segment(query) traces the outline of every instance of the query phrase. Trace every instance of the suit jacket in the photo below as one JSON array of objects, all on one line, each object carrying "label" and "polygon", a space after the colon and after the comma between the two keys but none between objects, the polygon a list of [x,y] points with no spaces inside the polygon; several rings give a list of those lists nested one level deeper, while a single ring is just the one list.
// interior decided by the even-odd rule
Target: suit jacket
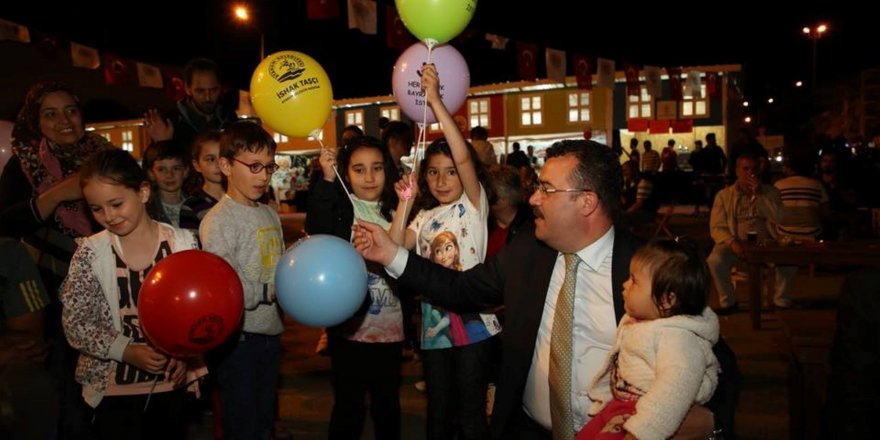
[{"label": "suit jacket", "polygon": [[[536,339],[542,316],[545,299],[558,252],[537,239],[532,230],[523,232],[491,259],[464,272],[447,269],[411,253],[405,270],[398,280],[402,285],[415,287],[439,305],[458,312],[476,312],[504,304],[506,317],[502,346],[503,366],[497,385],[491,425],[491,435],[493,439],[516,438],[517,434],[510,431],[512,418],[519,413],[524,389],[534,353]],[[612,260],[612,291],[616,320],[620,320],[624,313],[622,287],[628,276],[631,257],[640,244],[638,240],[622,228],[616,228]],[[723,370],[737,376],[734,355],[722,341],[716,347]],[[724,419],[716,411],[716,419]]]}]

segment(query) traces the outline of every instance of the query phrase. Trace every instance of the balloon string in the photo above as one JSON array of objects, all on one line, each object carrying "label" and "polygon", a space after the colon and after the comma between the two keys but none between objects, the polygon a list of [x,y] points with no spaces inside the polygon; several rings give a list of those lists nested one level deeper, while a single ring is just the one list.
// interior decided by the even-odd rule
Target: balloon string
[{"label": "balloon string", "polygon": [[[425,123],[418,123],[419,131],[417,138],[415,151],[413,155],[413,167],[412,171],[408,176],[408,183],[411,187],[413,181],[414,174],[418,180],[418,171],[420,151],[424,149],[425,138],[426,134]],[[404,199],[404,214],[406,211],[409,198]],[[402,231],[406,228],[405,219],[400,223]]]},{"label": "balloon string", "polygon": [[[337,179],[342,186],[352,205],[355,218],[361,218],[357,216],[357,207],[350,192],[346,186],[340,174],[336,165],[334,164],[332,167],[337,178]],[[322,151],[328,151],[320,138],[316,138],[320,146]]]},{"label": "balloon string", "polygon": [[[425,94],[423,104],[423,116],[422,123],[427,127],[427,112],[428,108],[427,97],[427,92],[423,90]],[[431,58],[433,45],[429,44],[427,52],[426,60],[425,64],[431,64]]]},{"label": "balloon string", "polygon": [[[413,162],[413,171],[410,176],[408,184],[412,185],[412,175],[418,176],[418,171],[419,159],[422,155],[420,153],[424,151],[424,144],[426,143],[427,114],[428,109],[427,92],[425,91],[423,103],[423,116],[422,121],[419,125],[419,132]],[[431,41],[425,41],[428,49],[425,64],[430,64],[433,48],[435,44]],[[408,200],[406,198],[404,206],[404,213],[406,210]],[[401,222],[401,227],[402,229],[405,222]]]},{"label": "balloon string", "polygon": [[160,377],[162,377],[162,375],[158,375],[154,381],[148,394],[143,410],[144,413],[146,413],[149,404],[151,399],[152,394],[153,394],[158,382]]},{"label": "balloon string", "polygon": [[[424,152],[426,141],[426,136],[429,125],[427,122],[427,113],[428,107],[427,96],[427,92],[425,92],[425,97],[423,105],[423,119],[421,124],[419,124],[419,134],[414,163],[414,174],[418,176],[417,170],[419,162],[417,158],[421,157],[420,152]],[[433,47],[434,45],[429,43],[427,53],[426,64],[430,64]]]},{"label": "balloon string", "polygon": [[[421,124],[419,125],[420,129],[418,141],[416,149],[416,159],[418,159],[420,149],[424,150],[424,144],[426,141],[426,134],[428,125],[427,120],[427,113],[428,109],[427,94],[425,90],[423,105],[423,118]],[[425,64],[431,64],[431,57],[434,44],[429,42],[427,45],[427,55]],[[416,170],[418,162],[414,160],[414,174]]]},{"label": "balloon string", "polygon": [[[416,147],[413,157],[413,169],[408,178],[408,184],[412,186],[412,175],[418,176],[418,169],[420,152],[424,150],[424,145],[426,141],[427,113],[428,108],[427,97],[427,92],[425,92],[423,103],[423,115],[422,122],[418,124],[419,128],[419,134],[417,138]],[[428,49],[425,64],[431,64],[431,59],[432,51],[435,44],[431,41],[427,41],[426,44]],[[409,199],[408,198],[404,200],[404,212],[406,212]],[[402,231],[405,227],[405,220],[400,223]]]}]

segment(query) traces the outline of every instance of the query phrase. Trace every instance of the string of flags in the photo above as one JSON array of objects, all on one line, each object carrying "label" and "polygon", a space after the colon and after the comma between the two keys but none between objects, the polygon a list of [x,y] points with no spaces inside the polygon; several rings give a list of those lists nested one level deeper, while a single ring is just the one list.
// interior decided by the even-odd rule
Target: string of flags
[{"label": "string of flags", "polygon": [[80,68],[94,70],[102,69],[105,83],[111,86],[121,86],[136,85],[147,88],[164,89],[171,100],[178,100],[186,96],[184,81],[180,71],[163,68],[150,64],[132,60],[109,53],[102,53],[96,48],[72,41],[68,42],[58,36],[47,34],[7,20],[0,19],[0,41],[9,41],[35,45],[36,50],[47,60],[57,60],[64,47],[68,46],[72,66]]},{"label": "string of flags", "polygon": [[[595,58],[582,54],[573,54],[574,75],[580,89],[591,90],[593,86],[593,73],[595,67],[597,87],[614,88],[616,64],[613,59]],[[686,80],[681,82],[682,68],[667,66],[666,71],[669,76],[678,75],[670,84],[670,98],[681,102],[683,95],[698,99],[702,98],[701,79],[705,75],[707,84],[706,91],[711,98],[717,93],[717,73],[711,72],[688,71]],[[623,63],[627,84],[627,95],[639,95],[643,75],[648,93],[655,97],[661,97],[661,71],[659,67],[638,65],[634,63]],[[378,27],[377,3],[373,0],[347,0],[348,28],[357,30],[368,35],[376,35]],[[517,62],[517,74],[522,81],[534,81],[538,79],[538,60],[539,48],[535,43],[516,41],[514,45]],[[415,42],[404,26],[394,6],[388,3],[385,14],[386,46],[403,51]],[[567,53],[562,50],[546,47],[544,53],[545,78],[564,83],[567,74]],[[307,17],[312,20],[330,20],[342,18],[338,0],[307,0]],[[484,37],[492,49],[506,51],[511,39],[492,33],[485,33]],[[470,38],[478,32],[466,30],[457,40]]]},{"label": "string of flags", "polygon": [[[142,87],[165,89],[171,99],[176,100],[186,96],[181,72],[127,59],[110,53],[101,54],[98,49],[70,41],[70,54],[73,66],[95,70],[103,67],[105,83],[114,86],[136,84]],[[708,97],[715,97],[719,91],[717,72],[686,71],[684,79],[681,67],[665,67],[668,78],[669,99],[680,102],[684,96],[701,99],[704,90]],[[582,53],[573,53],[571,59],[578,89],[590,90],[594,87],[614,88],[617,65],[615,60],[590,56]],[[60,38],[32,30],[25,26],[0,18],[0,40],[34,44],[46,58],[55,58],[65,44]],[[622,62],[622,68],[625,74],[627,95],[640,95],[643,84],[650,96],[658,98],[662,96],[661,67],[640,65],[630,62]],[[348,28],[370,35],[378,35],[378,3],[374,0],[346,0]],[[415,40],[405,27],[394,5],[386,3],[384,14],[385,44],[390,48],[402,51],[412,45]],[[539,45],[530,42],[514,41],[513,45],[517,63],[517,76],[524,81],[536,81],[539,77]],[[557,82],[564,82],[568,72],[568,54],[563,50],[545,47],[543,57],[544,77]],[[311,20],[340,20],[342,13],[339,0],[306,0],[306,17]],[[497,34],[483,33],[485,40],[493,50],[507,51],[512,39]],[[473,39],[480,32],[467,30],[458,37],[459,41]]]}]

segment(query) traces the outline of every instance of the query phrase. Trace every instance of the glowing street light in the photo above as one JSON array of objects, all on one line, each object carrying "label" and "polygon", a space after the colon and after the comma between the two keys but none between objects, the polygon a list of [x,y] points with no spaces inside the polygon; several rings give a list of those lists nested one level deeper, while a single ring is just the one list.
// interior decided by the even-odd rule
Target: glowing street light
[{"label": "glowing street light", "polygon": [[774,98],[770,97],[772,98],[768,98],[767,102],[769,103],[767,104],[773,104],[775,102]]},{"label": "glowing street light", "polygon": [[830,28],[825,24],[820,23],[813,27],[804,26],[802,30],[803,34],[812,41],[812,81],[811,88],[815,91],[817,80],[817,45],[818,41]]},{"label": "glowing street light", "polygon": [[234,17],[238,20],[245,23],[249,23],[258,31],[260,38],[260,62],[265,58],[265,53],[264,34],[262,30],[251,20],[250,12],[246,5],[235,5],[233,9]]},{"label": "glowing street light", "polygon": [[242,6],[236,6],[234,9],[234,13],[237,18],[245,22],[249,20],[249,12],[246,7]]},{"label": "glowing street light", "polygon": [[803,83],[802,81],[796,81],[795,83],[795,87],[799,88],[802,87]]}]

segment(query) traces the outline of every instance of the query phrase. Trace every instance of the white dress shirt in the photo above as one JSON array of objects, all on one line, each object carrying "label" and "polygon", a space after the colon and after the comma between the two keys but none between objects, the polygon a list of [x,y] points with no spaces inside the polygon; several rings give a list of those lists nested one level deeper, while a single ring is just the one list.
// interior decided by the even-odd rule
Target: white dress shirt
[{"label": "white dress shirt", "polygon": [[[614,341],[617,325],[612,292],[612,261],[614,241],[614,228],[612,227],[598,240],[576,253],[582,261],[578,268],[576,291],[574,300],[572,390],[573,433],[578,431],[591,419],[587,414],[590,404],[588,388],[592,380],[602,367]],[[556,302],[565,277],[565,266],[563,254],[559,252],[551,277],[536,341],[534,353],[523,396],[523,408],[530,417],[549,430],[551,429],[549,378],[550,341]],[[394,259],[386,268],[387,272],[396,279],[405,269],[409,253],[400,246]]]},{"label": "white dress shirt", "polygon": [[[583,260],[578,269],[574,306],[573,339],[572,394],[573,432],[577,432],[591,419],[587,414],[590,404],[588,388],[592,380],[602,367],[614,340],[617,326],[612,293],[612,259],[614,239],[614,227],[598,240],[576,253]],[[559,252],[550,281],[535,346],[535,350],[523,395],[523,408],[530,417],[550,431],[551,427],[549,378],[550,344],[557,298],[565,277],[565,266],[563,254]]]}]

